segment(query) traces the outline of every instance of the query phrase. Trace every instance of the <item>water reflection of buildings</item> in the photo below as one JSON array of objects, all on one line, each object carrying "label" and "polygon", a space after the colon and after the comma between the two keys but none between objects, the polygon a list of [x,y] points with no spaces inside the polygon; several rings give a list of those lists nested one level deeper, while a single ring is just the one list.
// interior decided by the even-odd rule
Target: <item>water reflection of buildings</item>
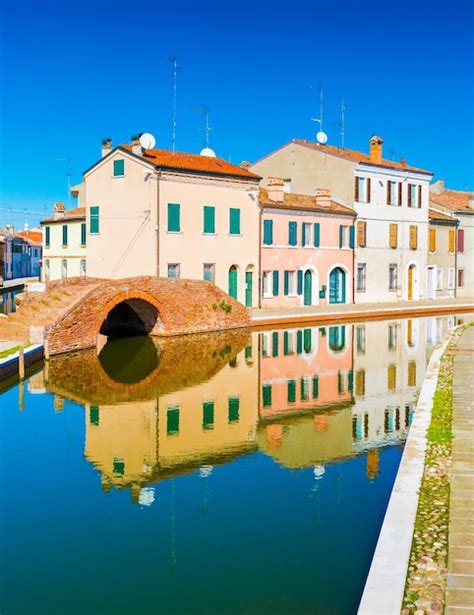
[{"label": "water reflection of buildings", "polygon": [[325,464],[360,454],[366,454],[366,472],[371,479],[378,475],[378,447],[404,441],[413,413],[413,400],[423,378],[426,362],[426,346],[434,343],[454,322],[443,317],[435,322],[429,319],[390,321],[250,333],[246,331],[200,336],[190,336],[165,341],[137,338],[107,344],[100,353],[90,352],[53,358],[47,366],[46,388],[55,393],[55,400],[72,399],[85,406],[85,457],[99,471],[103,488],[130,488],[134,500],[147,505],[154,500],[152,483],[196,470],[203,476],[211,474],[214,466],[258,449],[286,468],[313,468],[316,479],[323,477]]}]

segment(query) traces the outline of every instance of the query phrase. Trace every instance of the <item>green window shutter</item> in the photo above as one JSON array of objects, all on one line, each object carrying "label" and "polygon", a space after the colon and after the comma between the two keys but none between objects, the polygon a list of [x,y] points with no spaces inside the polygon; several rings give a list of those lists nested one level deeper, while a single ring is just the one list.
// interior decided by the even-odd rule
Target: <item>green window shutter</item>
[{"label": "green window shutter", "polygon": [[344,392],[344,373],[340,371],[338,373],[338,393],[340,394]]},{"label": "green window shutter", "polygon": [[239,421],[239,407],[240,401],[239,397],[228,397],[228,423],[235,423]]},{"label": "green window shutter", "polygon": [[298,295],[302,295],[303,291],[303,272],[302,270],[298,270],[297,275],[297,293]]},{"label": "green window shutter", "polygon": [[114,176],[122,176],[125,174],[124,171],[124,166],[125,160],[123,159],[117,159],[119,160],[114,160],[113,167],[113,172]]},{"label": "green window shutter", "polygon": [[278,347],[279,337],[278,332],[273,332],[272,337],[272,356],[277,358],[278,354]]},{"label": "green window shutter", "polygon": [[68,227],[67,225],[63,225],[62,228],[62,244],[63,246],[67,246],[68,244]]},{"label": "green window shutter", "polygon": [[170,232],[180,232],[180,205],[178,204],[168,203],[168,225],[167,230]]},{"label": "green window shutter", "polygon": [[285,270],[284,273],[284,294],[286,297],[289,293],[289,271]]},{"label": "green window shutter", "polygon": [[297,354],[302,354],[303,350],[303,334],[302,330],[298,330],[297,333]]},{"label": "green window shutter", "polygon": [[296,246],[297,244],[297,222],[289,222],[289,238],[288,242],[290,246]]},{"label": "green window shutter", "polygon": [[50,228],[51,227],[47,226],[45,228],[45,243],[46,247],[49,247],[50,245]]},{"label": "green window shutter", "polygon": [[353,372],[351,369],[348,373],[348,391],[352,392],[353,391],[354,381]]},{"label": "green window shutter", "polygon": [[91,206],[90,209],[90,234],[94,233],[95,234],[99,233],[100,226],[99,223],[99,207],[97,206]]},{"label": "green window shutter", "polygon": [[354,249],[355,245],[355,230],[354,226],[350,226],[352,227],[349,227],[350,233],[350,248],[353,249]]},{"label": "green window shutter", "polygon": [[291,379],[287,381],[287,399],[288,403],[295,403],[296,401],[296,381],[293,379]]},{"label": "green window shutter", "polygon": [[304,342],[304,349],[305,353],[307,353],[311,352],[312,342],[312,332],[310,328],[304,330],[303,336]]},{"label": "green window shutter", "polygon": [[271,220],[264,220],[264,237],[263,241],[264,245],[272,245],[273,243],[273,221]]},{"label": "green window shutter", "polygon": [[279,294],[279,272],[280,271],[276,270],[274,271],[273,272],[273,295],[276,296]]},{"label": "green window shutter", "polygon": [[284,354],[286,357],[289,353],[289,333],[288,331],[284,331],[284,338],[283,336],[284,342]]},{"label": "green window shutter", "polygon": [[86,225],[85,223],[81,223],[81,244],[82,246],[86,245]]},{"label": "green window shutter", "polygon": [[344,233],[344,226],[342,225],[340,225],[339,230],[339,247],[341,248],[343,247]]},{"label": "green window shutter", "polygon": [[272,404],[272,385],[270,384],[263,384],[262,389],[263,408],[264,407],[270,407]]},{"label": "green window shutter", "polygon": [[114,458],[113,463],[113,473],[116,474],[120,475],[124,475],[125,469],[125,464],[122,458]]},{"label": "green window shutter", "polygon": [[167,412],[167,435],[174,435],[179,433],[179,406],[171,406],[173,407],[168,407]]},{"label": "green window shutter", "polygon": [[314,226],[314,247],[320,247],[320,223],[315,223]]},{"label": "green window shutter", "polygon": [[315,375],[314,377],[313,375],[312,388],[312,395],[313,399],[317,399],[319,396],[319,377]]},{"label": "green window shutter", "polygon": [[245,347],[245,359],[247,360],[252,358],[252,346],[250,345]]},{"label": "green window shutter", "polygon": [[98,426],[100,421],[99,407],[97,406],[90,406],[89,416],[90,420],[90,424]]},{"label": "green window shutter", "polygon": [[209,430],[214,428],[214,401],[203,402],[203,418],[202,425],[203,429]]},{"label": "green window shutter", "polygon": [[204,206],[204,233],[215,233],[215,207],[211,206]]},{"label": "green window shutter", "polygon": [[230,208],[230,222],[229,233],[233,235],[240,235],[240,209],[236,208]]}]

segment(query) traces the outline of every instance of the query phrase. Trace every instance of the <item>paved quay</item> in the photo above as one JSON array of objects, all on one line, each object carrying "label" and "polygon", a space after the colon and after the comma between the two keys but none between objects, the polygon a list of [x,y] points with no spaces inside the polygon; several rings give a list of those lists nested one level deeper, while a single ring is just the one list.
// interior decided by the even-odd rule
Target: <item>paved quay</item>
[{"label": "paved quay", "polygon": [[453,298],[432,300],[406,301],[383,303],[338,304],[321,306],[309,306],[294,308],[277,308],[267,309],[261,308],[252,310],[252,321],[254,325],[263,326],[278,325],[282,326],[293,323],[336,321],[355,321],[361,318],[377,318],[382,319],[397,316],[422,316],[453,312],[474,312],[474,297],[463,297],[461,298]]},{"label": "paved quay", "polygon": [[30,282],[34,282],[38,281],[38,276],[33,276],[35,277],[16,278],[3,281],[3,285],[0,285],[0,291],[7,290],[18,287]]},{"label": "paved quay", "polygon": [[449,538],[447,591],[445,615],[474,615],[474,326],[466,328],[460,340],[453,365],[453,430]]}]

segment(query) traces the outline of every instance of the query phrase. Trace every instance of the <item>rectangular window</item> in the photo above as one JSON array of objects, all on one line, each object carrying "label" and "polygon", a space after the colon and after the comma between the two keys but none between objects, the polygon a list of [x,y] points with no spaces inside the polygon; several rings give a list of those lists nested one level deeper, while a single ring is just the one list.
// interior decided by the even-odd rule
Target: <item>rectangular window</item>
[{"label": "rectangular window", "polygon": [[422,192],[423,188],[420,184],[418,187],[417,204],[419,209],[420,208],[422,207]]},{"label": "rectangular window", "polygon": [[45,246],[48,247],[50,246],[50,228],[51,227],[47,226],[45,228]]},{"label": "rectangular window", "polygon": [[360,325],[356,327],[356,347],[358,355],[365,355],[366,349],[366,334],[365,325]]},{"label": "rectangular window", "polygon": [[306,377],[301,377],[300,382],[300,397],[301,401],[305,401],[309,400],[310,394],[310,377],[308,376],[304,376]]},{"label": "rectangular window", "polygon": [[356,396],[364,396],[365,394],[365,371],[366,370],[362,369],[356,372],[355,385],[355,392]]},{"label": "rectangular window", "polygon": [[271,407],[272,403],[272,385],[270,384],[263,384],[262,389],[262,396],[263,406],[264,408],[269,407]]},{"label": "rectangular window", "polygon": [[364,292],[366,289],[366,263],[359,263],[357,266],[357,291],[360,292]]},{"label": "rectangular window", "polygon": [[355,188],[354,201],[361,203],[369,203],[371,199],[371,178],[355,177]]},{"label": "rectangular window", "polygon": [[388,181],[387,184],[387,204],[390,205],[397,205],[398,189],[397,182],[395,181]]},{"label": "rectangular window", "polygon": [[455,287],[455,269],[453,268],[449,268],[448,271],[448,289],[453,290]]},{"label": "rectangular window", "polygon": [[278,356],[279,348],[279,336],[278,332],[273,332],[272,335],[272,354],[273,358]]},{"label": "rectangular window", "polygon": [[115,457],[113,460],[113,473],[116,474],[120,475],[124,475],[125,469],[125,463],[123,459],[124,458]]},{"label": "rectangular window", "polygon": [[437,291],[441,291],[443,288],[443,268],[437,267],[436,271],[437,273],[437,285],[436,287]]},{"label": "rectangular window", "polygon": [[293,332],[289,331],[285,331],[284,334],[284,354],[285,356],[294,354],[295,350],[294,341],[294,336]]},{"label": "rectangular window", "polygon": [[459,288],[463,288],[464,286],[464,269],[459,269],[458,272],[458,286]]},{"label": "rectangular window", "polygon": [[114,177],[120,176],[124,176],[124,168],[125,160],[123,159],[118,159],[113,161],[113,173]]},{"label": "rectangular window", "polygon": [[398,224],[392,222],[389,226],[389,244],[390,248],[395,249],[397,248],[398,242]]},{"label": "rectangular window", "polygon": [[320,223],[314,223],[313,228],[313,243],[314,247],[320,247]]},{"label": "rectangular window", "polygon": [[273,221],[271,220],[264,220],[263,227],[263,244],[266,245],[272,245],[273,243]]},{"label": "rectangular window", "polygon": [[397,325],[395,324],[389,324],[388,327],[388,350],[392,351],[396,350],[397,346]]},{"label": "rectangular window", "polygon": [[352,249],[356,248],[355,247],[355,227],[356,226],[352,225],[349,228],[349,247]]},{"label": "rectangular window", "polygon": [[429,232],[429,252],[431,252],[432,253],[436,251],[436,229],[430,227]]},{"label": "rectangular window", "polygon": [[295,281],[296,271],[284,271],[284,295],[292,295],[296,294],[296,286]]},{"label": "rectangular window", "polygon": [[416,386],[416,362],[411,360],[408,364],[408,386]]},{"label": "rectangular window", "polygon": [[340,371],[338,371],[338,393],[340,394],[344,393],[345,388],[344,387],[344,372]]},{"label": "rectangular window", "polygon": [[417,186],[413,184],[408,184],[408,207],[416,207],[417,202],[416,197],[417,197],[416,192]]},{"label": "rectangular window", "polygon": [[173,203],[168,203],[168,219],[167,228],[168,232],[180,232],[180,205]]},{"label": "rectangular window", "polygon": [[358,221],[357,224],[357,245],[360,247],[366,247],[366,221]]},{"label": "rectangular window", "polygon": [[387,386],[388,390],[394,390],[396,387],[396,366],[394,365],[389,365],[387,369]]},{"label": "rectangular window", "polygon": [[203,411],[202,420],[202,428],[206,430],[212,430],[214,427],[214,401],[207,401],[202,404]]},{"label": "rectangular window", "polygon": [[205,234],[215,234],[215,207],[211,206],[204,206],[203,211],[203,228]]},{"label": "rectangular window", "polygon": [[100,228],[99,221],[99,206],[91,206],[90,209],[90,232],[91,234],[95,234],[99,233]]},{"label": "rectangular window", "polygon": [[269,355],[269,334],[265,333],[264,332],[261,336],[262,352],[262,357],[268,357]]},{"label": "rectangular window", "polygon": [[85,246],[86,244],[86,225],[85,223],[81,223],[81,246]]},{"label": "rectangular window", "polygon": [[312,379],[312,398],[316,400],[319,396],[319,377],[315,374]]},{"label": "rectangular window", "polygon": [[410,249],[416,250],[417,248],[418,227],[415,225],[410,225],[409,232]]},{"label": "rectangular window", "polygon": [[311,231],[311,224],[307,223],[303,223],[302,226],[302,245],[305,246],[309,246],[311,243],[310,233]]},{"label": "rectangular window", "polygon": [[271,272],[269,271],[263,271],[262,274],[262,289],[263,297],[267,297],[265,298],[271,297],[271,293],[270,286],[271,280],[270,275],[271,277]]},{"label": "rectangular window", "polygon": [[167,406],[167,435],[175,435],[179,433],[179,417],[180,411],[178,405],[173,406]]},{"label": "rectangular window", "polygon": [[288,233],[288,244],[291,246],[296,246],[297,244],[297,222],[291,221],[289,222]]},{"label": "rectangular window", "polygon": [[240,235],[240,209],[236,208],[230,208],[229,221],[229,234],[234,235]]},{"label": "rectangular window", "polygon": [[393,263],[389,265],[389,290],[391,290],[396,291],[398,287],[398,265]]},{"label": "rectangular window", "polygon": [[360,202],[360,178],[356,176],[355,178],[354,187],[354,201],[356,202]]},{"label": "rectangular window", "polygon": [[464,251],[464,229],[458,229],[457,234],[457,252],[459,253],[463,253]]},{"label": "rectangular window", "polygon": [[403,186],[402,182],[398,182],[398,206],[402,206],[403,200]]},{"label": "rectangular window", "polygon": [[287,399],[288,403],[295,403],[296,401],[296,381],[293,379],[291,379],[287,381]]},{"label": "rectangular window", "polygon": [[273,272],[273,296],[278,296],[279,292],[279,272],[280,271],[276,270],[274,271]]},{"label": "rectangular window", "polygon": [[98,426],[100,421],[99,408],[98,406],[90,406],[89,416],[90,420],[90,424]]},{"label": "rectangular window", "polygon": [[450,229],[448,233],[448,249],[449,253],[454,253],[455,251],[455,231],[454,229]]},{"label": "rectangular window", "polygon": [[215,264],[207,263],[206,262],[203,266],[203,279],[210,282],[214,283],[215,279]]},{"label": "rectangular window", "polygon": [[167,271],[168,269],[168,278],[179,279],[180,277],[180,265],[178,264],[168,264]]},{"label": "rectangular window", "polygon": [[346,235],[346,231],[347,227],[343,225],[340,225],[339,230],[339,248],[341,248],[345,247],[347,242]]},{"label": "rectangular window", "polygon": [[239,412],[240,400],[238,396],[228,397],[228,423],[235,423],[239,422]]},{"label": "rectangular window", "polygon": [[62,245],[63,247],[67,247],[68,243],[68,226],[66,225],[62,225]]}]

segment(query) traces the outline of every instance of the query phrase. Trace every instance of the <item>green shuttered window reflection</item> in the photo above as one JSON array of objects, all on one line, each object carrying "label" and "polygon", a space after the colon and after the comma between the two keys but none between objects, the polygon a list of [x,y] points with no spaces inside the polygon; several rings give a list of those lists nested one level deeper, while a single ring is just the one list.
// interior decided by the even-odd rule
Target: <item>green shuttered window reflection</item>
[{"label": "green shuttered window reflection", "polygon": [[179,433],[179,406],[169,406],[167,409],[167,435],[175,435]]},{"label": "green shuttered window reflection", "polygon": [[239,421],[239,412],[240,400],[238,396],[228,397],[228,423],[235,423]]},{"label": "green shuttered window reflection", "polygon": [[288,403],[295,403],[296,401],[296,381],[293,379],[291,379],[287,381],[287,399]]},{"label": "green shuttered window reflection", "polygon": [[270,407],[272,404],[272,385],[270,384],[263,384],[262,389],[262,393],[263,407]]},{"label": "green shuttered window reflection", "polygon": [[89,416],[90,424],[98,426],[100,421],[100,417],[99,408],[98,406],[90,406]]},{"label": "green shuttered window reflection", "polygon": [[209,430],[214,428],[214,401],[203,402],[203,417],[202,426],[204,430]]}]

